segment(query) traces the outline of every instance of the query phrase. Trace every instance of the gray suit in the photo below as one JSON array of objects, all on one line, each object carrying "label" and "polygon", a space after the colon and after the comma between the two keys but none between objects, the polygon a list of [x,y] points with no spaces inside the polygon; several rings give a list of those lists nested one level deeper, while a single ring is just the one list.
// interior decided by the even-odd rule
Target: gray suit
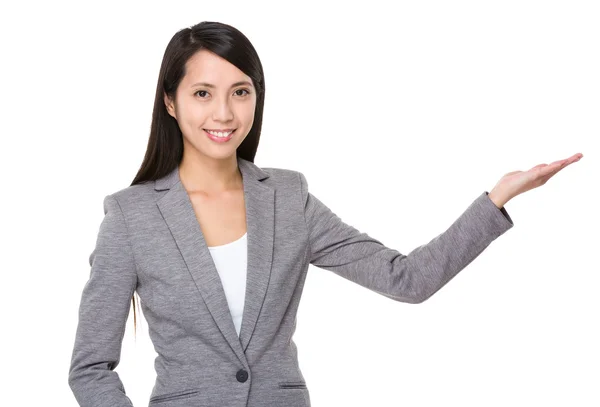
[{"label": "gray suit", "polygon": [[296,171],[276,168],[261,168],[251,162],[238,157],[238,163],[243,179],[247,223],[248,263],[245,304],[240,336],[236,332],[221,282],[198,223],[190,199],[180,181],[178,168],[159,180],[125,188],[104,198],[104,218],[100,226],[95,248],[89,258],[91,271],[82,293],[76,334],[69,373],[69,384],[79,404],[91,407],[124,407],[132,404],[115,369],[119,363],[121,347],[133,293],[137,290],[152,342],[158,355],[154,363],[157,376],[149,404],[154,407],[213,406],[236,407],[310,407],[310,398],[306,383],[298,364],[297,349],[292,337],[296,327],[296,316],[309,264],[325,269],[396,301],[417,304],[430,297],[473,260],[494,240],[514,225],[504,208],[498,209],[483,191],[445,232],[405,255],[345,223],[309,192],[304,174]]}]

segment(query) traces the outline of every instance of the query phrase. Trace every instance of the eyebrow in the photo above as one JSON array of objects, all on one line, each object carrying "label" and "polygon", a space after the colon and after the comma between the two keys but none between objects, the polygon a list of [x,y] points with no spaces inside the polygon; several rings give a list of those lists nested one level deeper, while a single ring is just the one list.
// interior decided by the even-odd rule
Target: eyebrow
[{"label": "eyebrow", "polygon": [[[199,82],[192,85],[190,86],[193,87],[200,86],[204,86],[210,88],[215,88],[216,86],[212,84],[204,82]],[[245,81],[240,81],[231,85],[231,88],[242,85],[246,85],[253,86],[251,82]]]}]

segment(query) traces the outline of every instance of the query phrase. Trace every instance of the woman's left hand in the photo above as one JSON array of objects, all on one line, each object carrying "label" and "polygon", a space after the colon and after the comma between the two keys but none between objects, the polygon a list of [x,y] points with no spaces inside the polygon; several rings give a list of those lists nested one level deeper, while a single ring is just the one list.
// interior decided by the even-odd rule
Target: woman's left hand
[{"label": "woman's left hand", "polygon": [[556,161],[550,164],[539,164],[527,171],[515,171],[505,174],[492,190],[490,191],[488,196],[498,208],[502,208],[507,201],[522,193],[545,184],[554,175],[567,166],[580,160],[583,156],[580,152],[566,159]]}]

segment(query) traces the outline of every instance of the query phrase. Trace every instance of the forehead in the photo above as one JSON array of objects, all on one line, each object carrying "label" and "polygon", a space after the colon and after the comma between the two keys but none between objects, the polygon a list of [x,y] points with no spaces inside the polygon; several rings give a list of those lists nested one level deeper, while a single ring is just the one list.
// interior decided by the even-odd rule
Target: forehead
[{"label": "forehead", "polygon": [[188,84],[199,82],[208,82],[217,86],[229,87],[231,83],[246,80],[252,82],[251,78],[234,65],[225,59],[207,50],[200,50],[193,55],[186,63],[186,74],[182,81]]}]

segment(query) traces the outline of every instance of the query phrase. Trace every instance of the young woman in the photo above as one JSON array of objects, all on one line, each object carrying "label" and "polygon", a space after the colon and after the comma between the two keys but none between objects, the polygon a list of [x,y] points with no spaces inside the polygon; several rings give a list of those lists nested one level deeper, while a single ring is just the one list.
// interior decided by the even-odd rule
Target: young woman
[{"label": "young woman", "polygon": [[503,205],[516,195],[539,186],[563,168],[581,158],[581,153],[560,161],[506,174],[490,192],[483,191],[445,232],[405,256],[345,223],[308,191],[307,180],[301,172],[278,168],[262,168],[253,163],[261,133],[265,86],[262,64],[250,41],[234,27],[216,22],[203,22],[175,33],[164,54],[157,86],[149,142],[141,168],[130,186],[104,197],[104,216],[90,261],[91,272],[82,294],[76,336],[69,373],[69,384],[80,406],[133,406],[115,369],[119,363],[122,341],[132,299],[135,325],[135,291],[139,296],[157,356],[155,363],[157,375],[149,406],[310,407],[309,391],[298,363],[296,346],[292,338],[296,327],[296,314],[309,264],[324,268],[393,300],[416,304],[425,301],[479,255],[490,243],[514,225]]}]

